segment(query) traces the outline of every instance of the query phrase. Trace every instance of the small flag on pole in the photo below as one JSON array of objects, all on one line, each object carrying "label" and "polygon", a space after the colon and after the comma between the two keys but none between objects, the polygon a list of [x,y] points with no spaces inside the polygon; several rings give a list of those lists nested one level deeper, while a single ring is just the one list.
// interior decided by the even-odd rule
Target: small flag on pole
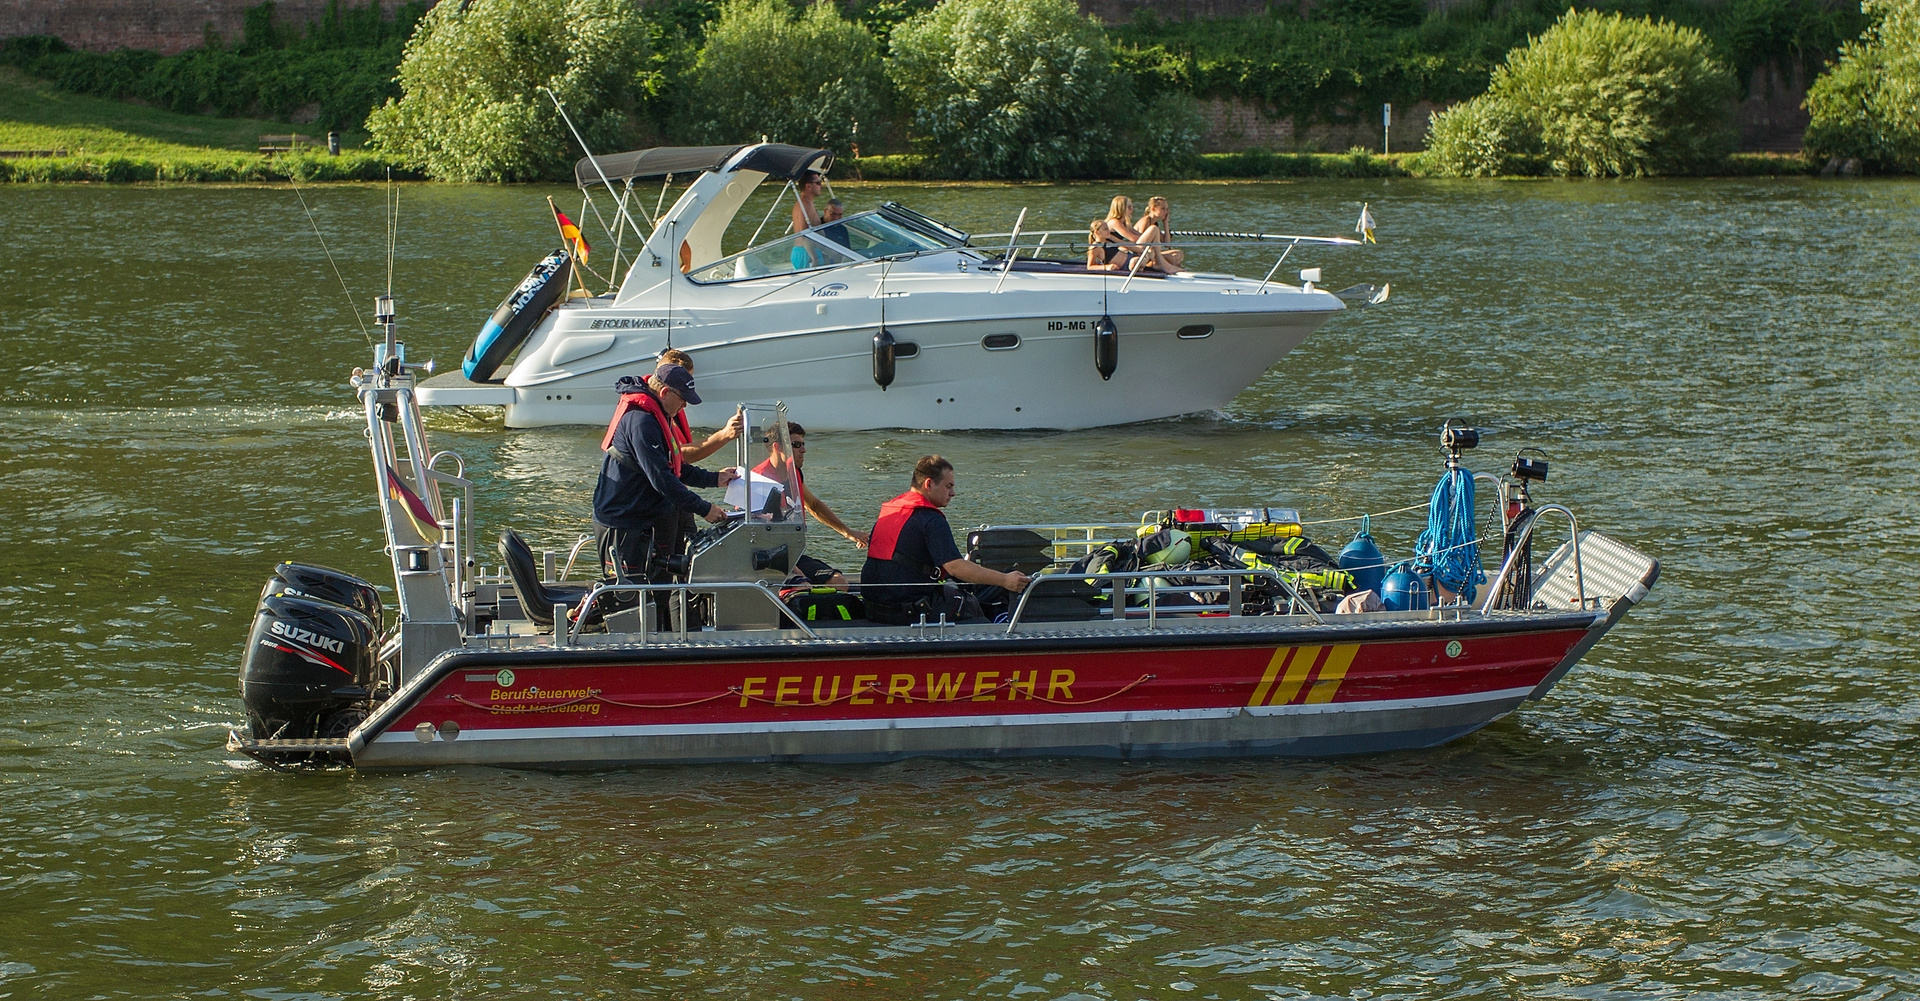
[{"label": "small flag on pole", "polygon": [[552,207],[561,233],[564,239],[571,244],[577,257],[583,263],[587,261],[589,254],[589,247],[577,225],[555,206]]},{"label": "small flag on pole", "polygon": [[431,543],[438,541],[440,530],[437,518],[423,499],[409,488],[389,464],[385,469],[387,496],[398,508],[417,533],[423,542]]},{"label": "small flag on pole", "polygon": [[1371,243],[1378,243],[1374,236],[1375,222],[1369,211],[1369,203],[1364,203],[1354,231],[1362,235],[1364,242]]}]

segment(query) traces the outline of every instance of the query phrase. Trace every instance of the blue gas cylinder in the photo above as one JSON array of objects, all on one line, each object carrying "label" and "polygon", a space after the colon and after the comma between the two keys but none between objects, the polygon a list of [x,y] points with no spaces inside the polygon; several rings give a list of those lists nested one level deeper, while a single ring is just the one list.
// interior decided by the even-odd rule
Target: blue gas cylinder
[{"label": "blue gas cylinder", "polygon": [[1426,610],[1429,606],[1429,594],[1425,578],[1412,572],[1404,563],[1385,576],[1381,586],[1381,596],[1385,608],[1390,611]]},{"label": "blue gas cylinder", "polygon": [[1340,569],[1350,572],[1357,587],[1373,590],[1377,594],[1381,594],[1382,582],[1386,575],[1384,557],[1370,533],[1370,518],[1363,516],[1360,531],[1338,554],[1337,563]]}]

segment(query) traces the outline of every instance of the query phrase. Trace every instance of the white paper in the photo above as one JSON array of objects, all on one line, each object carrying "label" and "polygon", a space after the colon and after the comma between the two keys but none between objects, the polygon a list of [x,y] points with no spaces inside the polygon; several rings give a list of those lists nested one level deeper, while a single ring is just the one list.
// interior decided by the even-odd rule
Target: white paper
[{"label": "white paper", "polygon": [[732,507],[758,512],[764,509],[772,492],[784,489],[781,482],[734,466],[736,474],[745,474],[731,481],[725,489],[724,503]]}]

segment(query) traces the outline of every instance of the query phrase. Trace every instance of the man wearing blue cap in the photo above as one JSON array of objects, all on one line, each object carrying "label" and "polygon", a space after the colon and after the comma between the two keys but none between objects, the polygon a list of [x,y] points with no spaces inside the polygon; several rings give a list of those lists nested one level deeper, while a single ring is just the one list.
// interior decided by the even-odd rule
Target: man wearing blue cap
[{"label": "man wearing blue cap", "polygon": [[723,487],[739,474],[731,469],[715,473],[683,462],[672,427],[673,418],[686,406],[700,403],[691,374],[681,365],[665,363],[650,378],[622,377],[615,385],[620,400],[602,443],[605,456],[593,496],[594,522],[603,572],[625,583],[668,582],[666,563],[680,548],[682,510],[700,516],[717,525],[725,520],[724,509],[696,495],[689,487]]}]

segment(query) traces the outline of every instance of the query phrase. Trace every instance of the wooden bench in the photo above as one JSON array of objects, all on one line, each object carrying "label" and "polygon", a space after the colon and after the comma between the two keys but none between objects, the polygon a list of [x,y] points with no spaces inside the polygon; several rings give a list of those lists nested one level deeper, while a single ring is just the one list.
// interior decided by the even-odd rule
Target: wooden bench
[{"label": "wooden bench", "polygon": [[298,134],[289,134],[285,135],[260,135],[259,140],[258,152],[269,156],[280,153],[292,153],[304,146],[318,148],[321,144],[311,137]]}]

